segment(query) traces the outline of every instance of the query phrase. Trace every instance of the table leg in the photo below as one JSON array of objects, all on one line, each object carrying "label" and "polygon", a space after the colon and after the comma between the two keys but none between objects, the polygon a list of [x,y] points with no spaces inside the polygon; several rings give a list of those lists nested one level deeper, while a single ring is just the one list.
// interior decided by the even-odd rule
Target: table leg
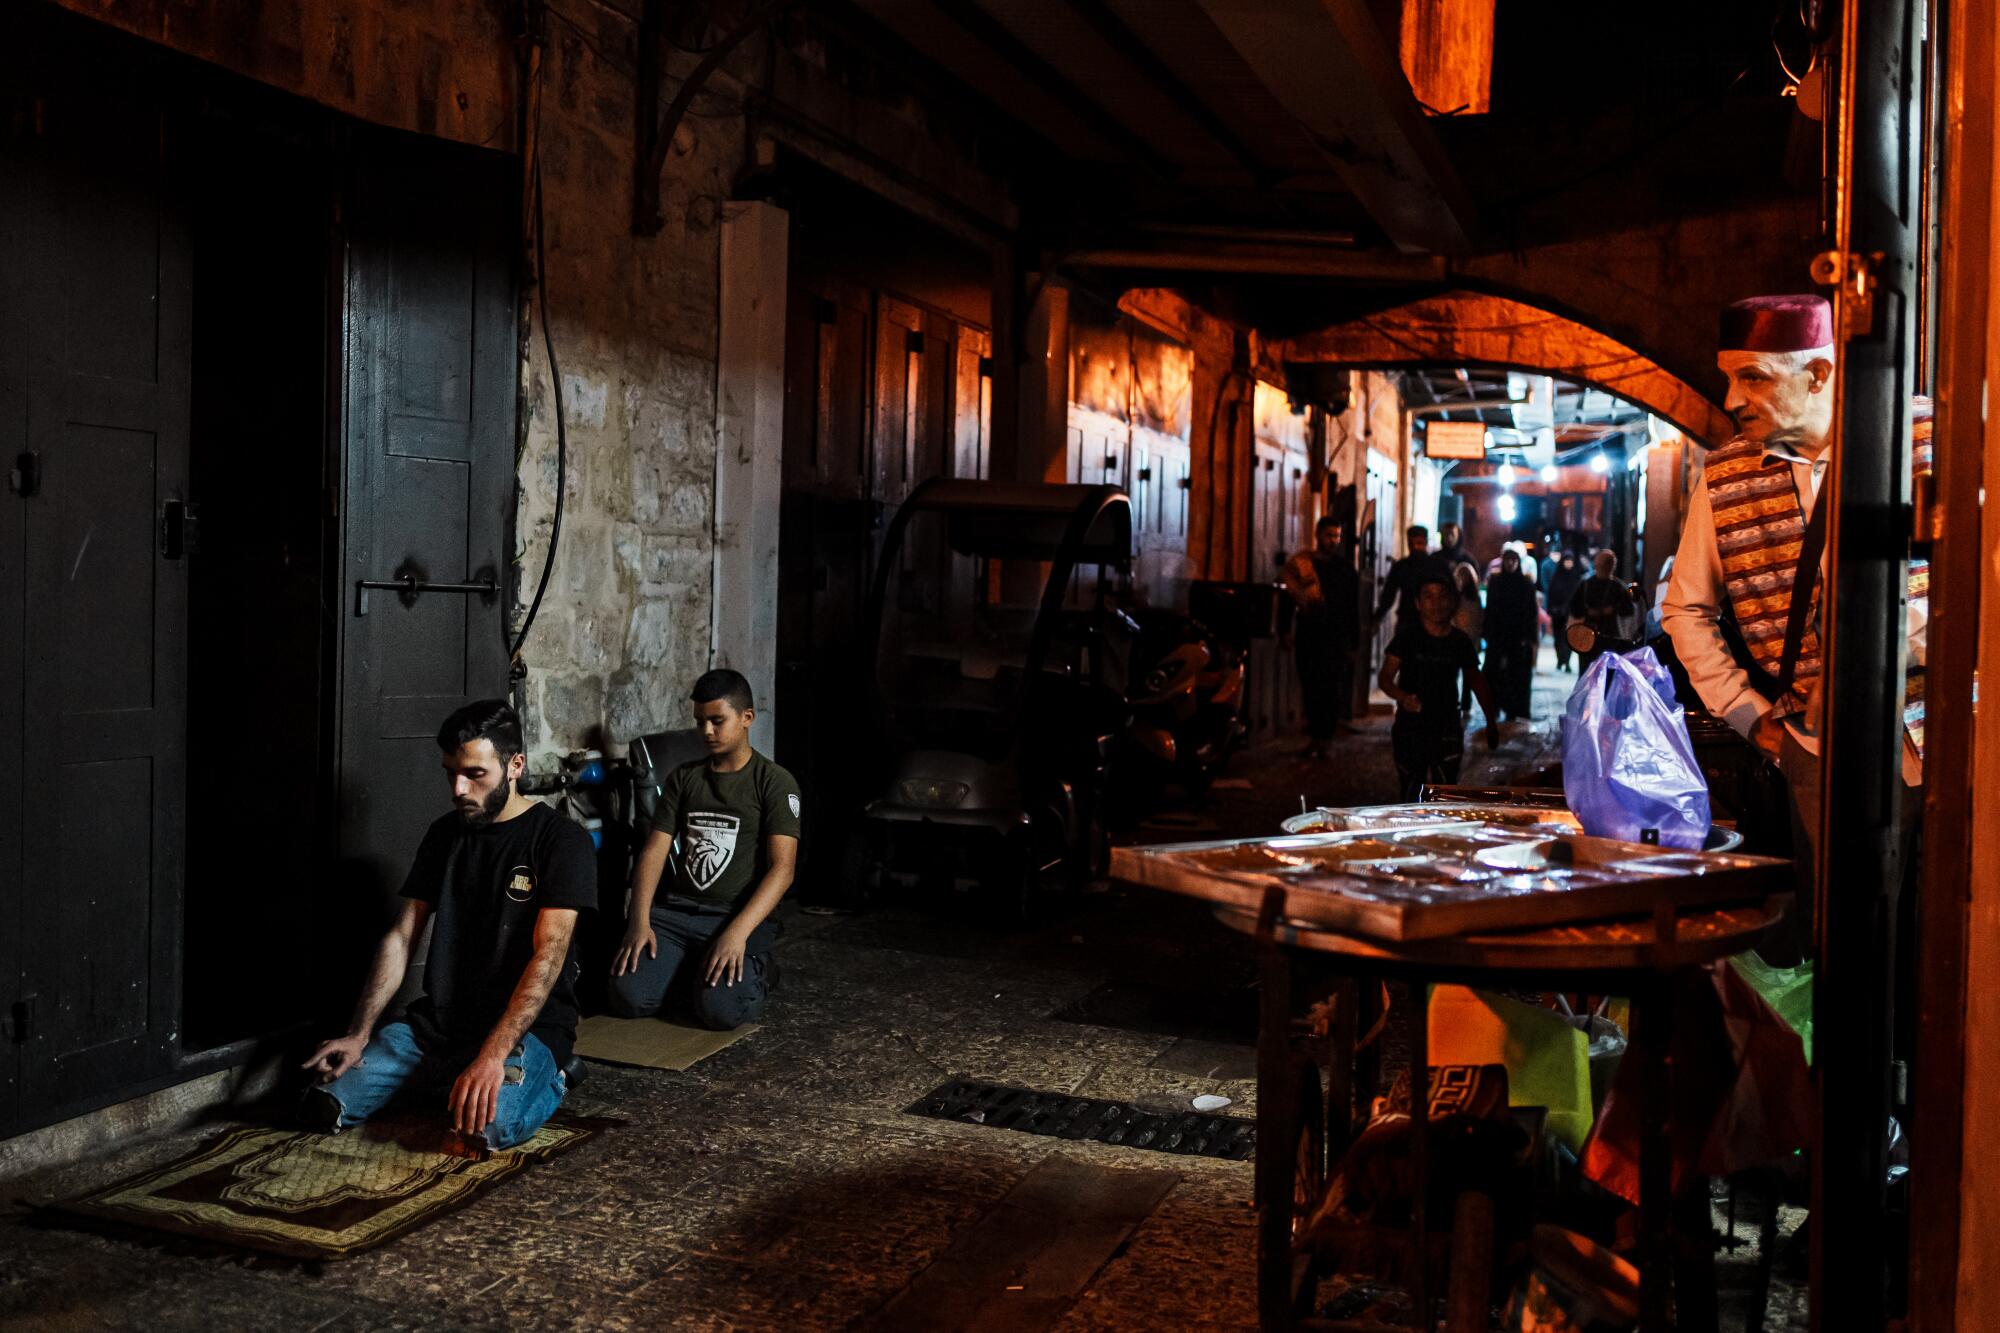
[{"label": "table leg", "polygon": [[1260,981],[1255,1189],[1258,1214],[1258,1294],[1261,1328],[1282,1329],[1289,1325],[1291,1308],[1293,1181],[1296,1147],[1289,1049],[1292,979],[1291,958],[1268,938],[1259,945]]},{"label": "table leg", "polygon": [[1335,991],[1335,1007],[1328,1041],[1329,1081],[1327,1120],[1327,1142],[1330,1160],[1337,1162],[1352,1140],[1354,1129],[1355,1077],[1355,1047],[1358,1025],[1358,1008],[1363,986],[1352,977],[1340,980]]},{"label": "table leg", "polygon": [[1412,1183],[1411,1218],[1410,1294],[1413,1307],[1414,1327],[1426,1333],[1432,1328],[1429,1313],[1427,1198],[1428,1188],[1428,984],[1414,981],[1410,986],[1411,1014],[1410,1111]]},{"label": "table leg", "polygon": [[1639,1060],[1642,1077],[1639,1189],[1641,1293],[1641,1329],[1648,1333],[1670,1329],[1669,1304],[1672,1268],[1671,1217],[1672,1213],[1671,1026],[1670,982],[1664,978],[1641,985],[1634,994],[1632,1045],[1626,1058]]}]

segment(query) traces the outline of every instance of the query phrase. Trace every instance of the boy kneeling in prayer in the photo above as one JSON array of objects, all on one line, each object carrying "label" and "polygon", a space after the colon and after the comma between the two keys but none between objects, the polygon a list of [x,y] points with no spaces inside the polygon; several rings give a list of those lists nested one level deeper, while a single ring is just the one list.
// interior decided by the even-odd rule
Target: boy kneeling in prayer
[{"label": "boy kneeling in prayer", "polygon": [[[800,790],[788,771],[752,749],[748,733],[755,714],[750,684],[736,671],[718,668],[699,677],[690,695],[707,756],[674,769],[663,785],[653,828],[635,861],[625,935],[613,962],[607,1007],[622,1018],[684,1012],[702,1027],[726,1031],[759,1018],[775,980],[776,965],[769,952],[776,933],[769,918],[794,878],[800,822]],[[671,861],[671,876],[661,902],[655,898]]]}]

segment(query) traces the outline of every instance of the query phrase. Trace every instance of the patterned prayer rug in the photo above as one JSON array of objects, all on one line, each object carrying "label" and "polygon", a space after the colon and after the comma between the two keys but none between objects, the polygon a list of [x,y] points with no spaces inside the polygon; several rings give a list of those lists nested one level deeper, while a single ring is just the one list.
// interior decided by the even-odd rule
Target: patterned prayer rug
[{"label": "patterned prayer rug", "polygon": [[392,1117],[334,1135],[285,1128],[253,1127],[228,1131],[178,1159],[83,1196],[52,1205],[55,1213],[298,1259],[337,1260],[380,1246],[467,1204],[530,1165],[565,1153],[618,1121],[558,1113],[524,1145],[475,1159],[446,1150],[437,1129]]}]

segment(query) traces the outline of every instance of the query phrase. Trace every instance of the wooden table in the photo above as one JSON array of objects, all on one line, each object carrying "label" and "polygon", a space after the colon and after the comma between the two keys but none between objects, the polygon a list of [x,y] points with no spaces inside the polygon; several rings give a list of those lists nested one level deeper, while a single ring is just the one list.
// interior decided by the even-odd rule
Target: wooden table
[{"label": "wooden table", "polygon": [[[1317,1273],[1294,1257],[1295,1191],[1301,1166],[1317,1152],[1321,1179],[1346,1145],[1355,1083],[1355,999],[1362,979],[1396,979],[1413,983],[1411,1086],[1413,1203],[1408,1242],[1411,1301],[1423,1329],[1430,1296],[1426,1173],[1428,1106],[1428,985],[1451,982],[1493,989],[1551,989],[1631,996],[1633,1017],[1629,1051],[1643,1073],[1640,1187],[1642,1329],[1666,1330],[1672,1258],[1670,1067],[1666,1056],[1674,1019],[1672,998],[1675,975],[1756,946],[1781,923],[1789,900],[1784,894],[1745,906],[1680,908],[1664,900],[1652,918],[1417,941],[1367,940],[1284,918],[1284,892],[1273,887],[1258,911],[1219,905],[1217,919],[1259,940],[1261,987],[1257,1122],[1258,1282],[1261,1321],[1265,1328],[1354,1328],[1311,1318]],[[1301,1069],[1311,1071],[1311,1097],[1320,1094],[1320,1055],[1306,1059],[1294,1034],[1303,964],[1310,963],[1313,990],[1340,992],[1325,1052],[1331,1087],[1329,1127],[1322,1139],[1300,1122]],[[1700,1292],[1683,1291],[1681,1327],[1701,1327]],[[1699,1221],[1706,1240],[1706,1198]]]}]

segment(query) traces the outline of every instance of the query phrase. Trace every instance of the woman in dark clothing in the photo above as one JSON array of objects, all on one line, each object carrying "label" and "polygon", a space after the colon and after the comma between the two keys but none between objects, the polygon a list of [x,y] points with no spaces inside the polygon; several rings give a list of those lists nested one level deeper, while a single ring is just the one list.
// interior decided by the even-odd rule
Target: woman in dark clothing
[{"label": "woman in dark clothing", "polygon": [[1509,549],[1502,556],[1501,570],[1489,580],[1484,630],[1487,647],[1485,668],[1501,718],[1528,719],[1532,716],[1531,695],[1533,670],[1539,641],[1539,609],[1535,585],[1522,570],[1519,554]]},{"label": "woman in dark clothing", "polygon": [[1565,635],[1570,603],[1576,590],[1588,575],[1574,551],[1563,550],[1543,588],[1546,599],[1545,605],[1550,617],[1558,670],[1569,670],[1571,651]]}]

